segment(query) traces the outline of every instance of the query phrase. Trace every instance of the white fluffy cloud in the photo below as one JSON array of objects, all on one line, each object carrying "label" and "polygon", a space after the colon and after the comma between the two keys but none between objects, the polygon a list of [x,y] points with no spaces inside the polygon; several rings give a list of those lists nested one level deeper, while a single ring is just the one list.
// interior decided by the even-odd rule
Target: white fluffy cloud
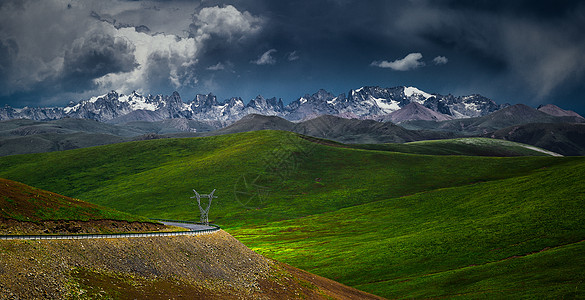
[{"label": "white fluffy cloud", "polygon": [[384,68],[389,68],[393,70],[400,71],[406,71],[415,69],[425,65],[424,61],[421,61],[422,57],[423,57],[421,53],[411,53],[401,59],[397,59],[391,62],[385,60],[383,61],[375,61],[370,64],[373,66]]},{"label": "white fluffy cloud", "polygon": [[255,60],[252,60],[251,63],[259,65],[268,65],[268,64],[272,65],[276,63],[276,59],[272,56],[272,54],[278,51],[275,49],[271,49],[267,51],[266,51]]},{"label": "white fluffy cloud", "polygon": [[288,52],[287,59],[290,61],[294,61],[299,59],[300,58],[298,52],[298,51],[294,50],[296,51],[293,51],[289,53]]},{"label": "white fluffy cloud", "polygon": [[206,68],[207,70],[216,71],[224,70],[225,69],[225,65],[223,63],[219,62],[217,64],[213,65],[210,66]]},{"label": "white fluffy cloud", "polygon": [[444,56],[438,56],[433,59],[433,63],[435,63],[437,65],[445,64],[448,63],[448,58]]},{"label": "white fluffy cloud", "polygon": [[254,34],[261,30],[263,22],[262,18],[253,16],[249,13],[245,11],[241,12],[233,6],[228,5],[223,7],[216,6],[214,7],[207,7],[200,10],[198,14],[194,15],[194,21],[191,26],[192,32],[199,41],[203,41],[215,35],[226,39],[230,41],[241,39]]}]

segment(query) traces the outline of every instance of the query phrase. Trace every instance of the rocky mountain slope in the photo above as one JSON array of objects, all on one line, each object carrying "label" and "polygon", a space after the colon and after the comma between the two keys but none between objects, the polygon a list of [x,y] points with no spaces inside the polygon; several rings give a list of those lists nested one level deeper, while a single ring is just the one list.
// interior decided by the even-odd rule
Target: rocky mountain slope
[{"label": "rocky mountain slope", "polygon": [[579,123],[585,121],[581,116],[555,116],[522,104],[517,104],[497,111],[491,114],[485,116],[465,119],[457,119],[437,122],[435,121],[417,120],[401,122],[401,126],[413,130],[432,130],[453,132],[457,132],[466,135],[473,135],[484,134],[508,127],[518,125],[532,123]]},{"label": "rocky mountain slope", "polygon": [[70,103],[67,107],[39,108],[26,107],[21,109],[9,107],[0,108],[0,120],[23,118],[35,120],[52,120],[67,117],[92,119],[104,122],[123,123],[134,121],[157,121],[175,118],[183,118],[205,122],[214,126],[224,126],[232,123],[251,113],[279,116],[292,121],[300,121],[326,114],[342,117],[365,119],[380,118],[401,109],[412,103],[417,103],[446,118],[465,118],[483,116],[507,106],[497,104],[493,101],[480,95],[473,95],[456,97],[452,95],[429,94],[414,87],[403,87],[383,88],[375,86],[369,86],[351,90],[347,94],[334,95],[324,90],[320,90],[313,94],[307,94],[285,106],[281,99],[272,98],[267,99],[259,95],[245,104],[241,98],[235,97],[219,102],[213,94],[197,94],[192,101],[184,102],[176,91],[171,96],[159,95],[141,95],[135,92],[128,95],[120,94],[115,91],[75,103]]},{"label": "rocky mountain slope", "polygon": [[415,120],[436,121],[443,121],[455,119],[452,116],[438,112],[432,110],[416,102],[412,102],[402,108],[387,115],[378,119],[381,121],[389,121],[393,123],[397,124],[401,123],[405,121]]},{"label": "rocky mountain slope", "polygon": [[546,104],[548,105],[542,105],[537,108],[538,110],[548,114],[551,115],[559,117],[574,117],[577,119],[575,120],[585,121],[585,118],[573,111],[566,110],[562,109],[555,105],[551,104]]}]

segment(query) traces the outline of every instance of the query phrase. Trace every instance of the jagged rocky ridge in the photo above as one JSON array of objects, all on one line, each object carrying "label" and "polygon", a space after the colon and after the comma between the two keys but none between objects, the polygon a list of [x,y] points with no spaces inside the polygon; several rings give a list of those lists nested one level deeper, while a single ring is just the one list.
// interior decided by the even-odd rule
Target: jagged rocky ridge
[{"label": "jagged rocky ridge", "polygon": [[76,103],[72,102],[67,107],[41,108],[31,108],[27,107],[20,109],[9,107],[0,108],[0,120],[23,118],[35,120],[51,120],[69,117],[90,119],[112,123],[124,123],[132,121],[156,121],[174,118],[183,118],[203,121],[218,127],[226,126],[251,113],[283,117],[291,121],[307,120],[322,115],[332,115],[347,118],[387,120],[389,115],[412,103],[417,103],[433,112],[435,117],[441,119],[456,119],[483,116],[507,106],[497,104],[493,101],[480,95],[461,96],[430,94],[413,87],[399,87],[392,88],[364,87],[349,91],[347,97],[344,93],[336,96],[324,90],[320,90],[312,95],[307,94],[285,106],[281,99],[272,98],[268,99],[258,96],[245,104],[241,98],[235,97],[219,102],[213,94],[203,95],[198,93],[192,101],[184,102],[176,91],[171,96],[159,95],[150,95],[144,96],[134,92],[128,95],[120,94],[115,91]]}]

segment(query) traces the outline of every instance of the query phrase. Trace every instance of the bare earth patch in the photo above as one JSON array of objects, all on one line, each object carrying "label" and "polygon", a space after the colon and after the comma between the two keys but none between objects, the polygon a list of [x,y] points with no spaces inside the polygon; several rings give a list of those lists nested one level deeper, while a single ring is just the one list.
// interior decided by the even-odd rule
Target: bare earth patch
[{"label": "bare earth patch", "polygon": [[150,232],[151,231],[167,231],[167,226],[162,224],[145,222],[133,222],[114,220],[91,220],[87,221],[69,220],[42,221],[34,222],[19,221],[12,219],[4,219],[0,218],[0,234],[7,235],[18,235],[58,234],[81,234],[104,233]]}]

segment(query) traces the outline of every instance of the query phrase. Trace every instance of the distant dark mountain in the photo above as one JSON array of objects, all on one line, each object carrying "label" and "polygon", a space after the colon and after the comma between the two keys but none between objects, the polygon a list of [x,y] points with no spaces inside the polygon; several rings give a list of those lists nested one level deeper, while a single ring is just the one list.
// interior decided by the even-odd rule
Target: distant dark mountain
[{"label": "distant dark mountain", "polygon": [[138,131],[142,133],[169,134],[173,133],[192,132],[190,133],[207,132],[216,130],[216,128],[208,124],[201,122],[192,120],[184,119],[167,119],[162,121],[154,122],[138,121],[130,122],[120,125],[123,127],[132,130]]},{"label": "distant dark mountain", "polygon": [[47,152],[65,150],[123,142],[140,139],[154,138],[195,136],[195,132],[203,132],[212,130],[216,128],[200,122],[184,119],[171,119],[155,122],[132,122],[121,125],[108,124],[88,119],[65,118],[51,121],[36,121],[24,119],[19,119],[4,121],[0,121],[0,156],[19,154]]},{"label": "distant dark mountain", "polygon": [[15,136],[27,136],[39,134],[60,134],[81,132],[103,134],[108,134],[123,137],[129,137],[143,134],[144,132],[110,124],[99,122],[94,120],[86,119],[64,118],[65,119],[54,120],[45,122],[41,121],[34,121],[25,119],[4,121],[0,121],[0,137]]},{"label": "distant dark mountain", "polygon": [[383,121],[389,121],[398,124],[407,121],[415,120],[434,121],[441,121],[452,120],[453,118],[452,116],[440,113],[432,110],[416,102],[412,102],[398,110],[378,119],[378,120]]},{"label": "distant dark mountain", "polygon": [[401,126],[413,130],[432,130],[453,132],[468,136],[479,135],[483,135],[497,130],[516,125],[531,123],[568,123],[583,122],[583,118],[572,116],[565,116],[559,117],[553,116],[522,104],[512,105],[485,116],[473,118],[451,120],[438,122],[430,121],[408,121],[401,123]]},{"label": "distant dark mountain", "polygon": [[[89,119],[118,124],[134,121],[157,121],[182,118],[200,121],[215,126],[224,127],[250,114],[257,114],[278,116],[291,121],[307,120],[322,115],[333,115],[346,118],[369,119],[380,119],[403,108],[412,103],[417,103],[436,113],[456,119],[483,116],[504,107],[487,98],[477,95],[457,97],[450,95],[429,94],[413,87],[401,87],[385,88],[370,86],[348,91],[347,97],[344,93],[336,96],[324,90],[320,90],[312,95],[307,94],[285,106],[281,99],[272,98],[268,99],[258,96],[245,105],[241,98],[234,97],[220,103],[213,94],[198,94],[190,102],[184,102],[176,91],[171,96],[159,95],[150,95],[144,96],[134,92],[129,95],[119,94],[115,91],[75,103],[71,103],[66,107],[44,108],[29,108],[17,109],[8,106],[0,109],[0,120],[23,118],[35,120],[53,120],[67,117]],[[409,116],[415,119],[427,118],[404,113],[403,122]]]},{"label": "distant dark mountain", "polygon": [[140,121],[147,122],[154,122],[166,119],[162,116],[160,112],[140,109],[141,110],[136,110],[124,115],[116,117],[108,121],[108,123],[115,124],[124,124],[124,123]]},{"label": "distant dark mountain", "polygon": [[371,120],[348,119],[335,116],[325,115],[298,123],[291,122],[279,117],[253,114],[247,116],[225,128],[204,134],[205,135],[215,135],[269,129],[289,131],[315,137],[333,140],[344,143],[385,143],[394,142],[398,143],[431,139],[451,138],[454,134],[428,131],[410,131],[389,122],[380,122]]},{"label": "distant dark mountain", "polygon": [[296,123],[291,122],[280,117],[274,116],[267,116],[256,114],[250,114],[230,125],[224,128],[211,132],[210,132],[205,135],[215,135],[235,133],[253,131],[270,129],[274,130],[293,131]]},{"label": "distant dark mountain", "polygon": [[585,155],[585,123],[530,123],[501,129],[487,135],[488,137],[513,141],[531,145],[559,153],[563,155]]},{"label": "distant dark mountain", "polygon": [[564,117],[576,117],[579,119],[585,120],[582,116],[573,111],[567,110],[562,109],[555,105],[551,104],[546,104],[548,105],[542,105],[537,108],[540,111],[548,114],[553,116]]},{"label": "distant dark mountain", "polygon": [[294,132],[310,136],[328,139],[344,143],[399,143],[431,139],[436,139],[453,137],[452,134],[423,131],[415,131],[407,130],[390,122],[380,122],[373,120],[347,119],[328,115],[324,115],[313,119],[298,123],[293,130]]}]

